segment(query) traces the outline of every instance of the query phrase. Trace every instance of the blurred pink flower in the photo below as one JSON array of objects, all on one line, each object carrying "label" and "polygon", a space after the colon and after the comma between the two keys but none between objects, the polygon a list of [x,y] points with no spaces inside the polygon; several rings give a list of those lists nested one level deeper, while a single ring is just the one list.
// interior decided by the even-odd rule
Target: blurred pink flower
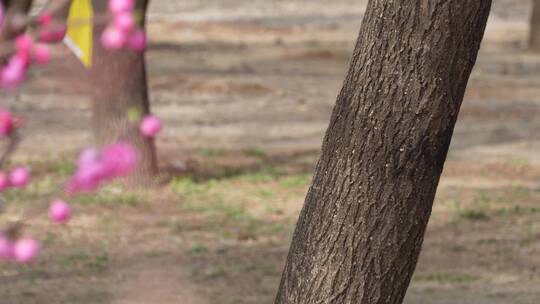
[{"label": "blurred pink flower", "polygon": [[133,11],[135,7],[135,1],[133,0],[109,0],[108,7],[110,12],[114,14],[119,14],[121,13]]},{"label": "blurred pink flower", "polygon": [[13,258],[13,242],[6,236],[2,233],[0,235],[0,260],[8,260],[12,258]]},{"label": "blurred pink flower", "polygon": [[69,205],[64,201],[58,199],[54,199],[51,203],[48,211],[49,217],[53,222],[63,224],[68,222],[71,216],[71,209]]},{"label": "blurred pink flower", "polygon": [[125,45],[127,41],[127,37],[126,33],[120,30],[114,26],[110,26],[104,30],[101,37],[101,42],[104,48],[111,50],[116,50],[121,49]]},{"label": "blurred pink flower", "polygon": [[7,111],[0,108],[0,139],[4,138],[12,132],[14,127],[14,119],[11,113]]},{"label": "blurred pink flower", "polygon": [[132,146],[123,142],[118,142],[104,147],[101,153],[94,149],[86,149],[81,152],[77,162],[77,169],[74,175],[66,187],[66,191],[70,193],[95,191],[102,183],[115,178],[127,176],[132,172],[136,165],[137,157],[136,149]]},{"label": "blurred pink flower", "polygon": [[146,49],[147,45],[147,39],[145,31],[141,29],[139,29],[134,32],[130,37],[128,43],[130,48],[136,52],[140,52]]},{"label": "blurred pink flower", "polygon": [[38,254],[39,250],[39,246],[38,242],[33,239],[29,238],[21,238],[16,241],[13,248],[13,255],[16,262],[23,263],[27,263],[32,261]]},{"label": "blurred pink flower", "polygon": [[144,136],[153,138],[154,137],[161,131],[162,127],[161,121],[155,116],[153,115],[148,115],[143,118],[143,119],[140,124],[139,128],[141,132]]},{"label": "blurred pink flower", "polygon": [[11,170],[9,174],[9,182],[11,186],[18,188],[22,188],[26,186],[29,183],[30,179],[30,170],[26,167],[20,166]]}]

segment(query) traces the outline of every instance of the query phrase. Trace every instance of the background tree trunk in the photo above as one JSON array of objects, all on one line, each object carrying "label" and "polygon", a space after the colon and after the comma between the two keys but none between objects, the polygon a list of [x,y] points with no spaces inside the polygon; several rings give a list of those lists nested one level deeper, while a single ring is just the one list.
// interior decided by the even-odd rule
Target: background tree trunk
[{"label": "background tree trunk", "polygon": [[534,52],[540,52],[540,0],[533,0],[532,14],[531,18],[530,29],[530,50]]},{"label": "background tree trunk", "polygon": [[[93,125],[95,140],[99,146],[121,139],[126,141],[137,147],[139,151],[139,166],[132,179],[134,184],[150,184],[157,173],[157,163],[155,147],[153,140],[142,137],[136,128],[130,127],[133,123],[128,120],[128,113],[130,109],[137,109],[144,115],[150,113],[144,52],[135,52],[131,50],[109,51],[102,48],[100,41],[101,34],[104,29],[104,25],[95,25],[94,30],[94,38],[93,63],[91,73],[91,82],[93,102]],[[103,14],[106,10],[108,0],[93,0],[95,11]],[[149,0],[137,0],[137,7],[142,13],[144,19]]]},{"label": "background tree trunk", "polygon": [[26,29],[26,25],[22,24],[14,24],[12,23],[14,15],[26,15],[30,10],[32,6],[33,0],[24,0],[14,1],[2,0],[2,4],[5,9],[5,16],[3,31],[0,36],[0,45],[2,41],[7,41],[12,39],[23,33]]},{"label": "background tree trunk", "polygon": [[402,302],[417,262],[439,179],[446,157],[454,127],[471,70],[475,62],[491,5],[491,0],[396,0],[392,1],[370,0],[344,85],[338,97],[323,144],[321,157],[297,225],[275,304],[346,303],[393,304]]}]

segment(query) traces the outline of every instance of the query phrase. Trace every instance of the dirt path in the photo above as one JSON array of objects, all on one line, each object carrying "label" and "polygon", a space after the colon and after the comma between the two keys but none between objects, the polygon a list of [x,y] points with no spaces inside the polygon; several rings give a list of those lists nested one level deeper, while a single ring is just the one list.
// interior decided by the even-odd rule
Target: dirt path
[{"label": "dirt path", "polygon": [[146,262],[139,260],[136,266],[123,274],[124,279],[120,285],[114,287],[113,298],[110,304],[148,304],[152,303],[167,304],[205,304],[209,303],[198,296],[192,283],[186,278],[180,267],[174,267],[174,265],[181,265],[185,263],[177,260],[171,260],[169,257],[164,259],[156,259]]}]

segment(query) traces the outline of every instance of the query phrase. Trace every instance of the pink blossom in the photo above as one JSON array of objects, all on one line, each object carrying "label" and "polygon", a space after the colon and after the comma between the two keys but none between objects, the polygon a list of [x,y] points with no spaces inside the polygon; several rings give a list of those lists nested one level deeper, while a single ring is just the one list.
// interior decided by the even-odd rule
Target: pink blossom
[{"label": "pink blossom", "polygon": [[132,34],[129,39],[129,47],[135,51],[140,52],[146,49],[147,45],[147,37],[145,32],[141,29],[139,29]]},{"label": "pink blossom", "polygon": [[64,38],[66,34],[68,28],[64,25],[52,25],[50,26],[46,26],[42,28],[38,34],[38,40],[39,42],[50,43],[54,43],[61,42]]},{"label": "pink blossom", "polygon": [[120,13],[114,17],[114,27],[126,33],[128,33],[132,31],[135,27],[135,21],[132,13],[126,12],[122,12],[124,13]]},{"label": "pink blossom", "polygon": [[144,117],[139,127],[140,131],[144,136],[152,138],[154,137],[161,131],[162,127],[161,121],[155,116],[153,115],[146,115],[148,116]]},{"label": "pink blossom", "polygon": [[4,172],[0,171],[0,192],[2,192],[9,188],[10,186],[9,178],[7,174]]},{"label": "pink blossom", "polygon": [[95,191],[101,184],[115,178],[126,176],[132,172],[136,165],[137,156],[135,148],[126,143],[120,142],[106,146],[100,153],[94,149],[87,149],[83,150],[78,159],[77,164],[77,169],[74,175],[66,186],[66,191],[70,193]]},{"label": "pink blossom", "polygon": [[104,30],[102,34],[101,39],[102,44],[105,49],[113,50],[117,50],[121,48],[126,44],[127,40],[127,38],[126,33],[113,26],[110,26]]},{"label": "pink blossom", "polygon": [[28,238],[21,238],[15,242],[13,250],[13,255],[16,262],[22,263],[26,263],[30,262],[38,255],[39,249],[39,244],[34,239]]},{"label": "pink blossom", "polygon": [[0,86],[4,88],[13,88],[22,82],[24,78],[26,73],[27,63],[27,57],[20,53],[18,53],[11,57],[7,65],[3,67],[0,71]]},{"label": "pink blossom", "polygon": [[26,53],[26,54],[30,53],[34,43],[32,38],[27,34],[20,34],[15,40],[15,47],[18,53]]},{"label": "pink blossom", "polygon": [[135,6],[135,1],[133,0],[109,0],[108,7],[110,12],[114,14],[118,14],[126,12],[133,11],[133,10]]},{"label": "pink blossom", "polygon": [[112,144],[105,147],[102,152],[102,160],[106,167],[108,167],[113,177],[118,177],[125,176],[131,173],[136,166],[137,156],[136,151],[134,147],[126,143],[122,142],[117,142],[119,143]]},{"label": "pink blossom", "polygon": [[18,188],[22,188],[26,186],[29,183],[30,179],[30,172],[28,168],[26,167],[20,166],[20,167],[13,168],[9,174],[9,183],[14,187]]},{"label": "pink blossom", "polygon": [[4,19],[4,9],[2,4],[0,1],[0,29],[1,31]]},{"label": "pink blossom", "polygon": [[14,128],[14,119],[11,113],[0,108],[0,139],[4,138],[12,132]]},{"label": "pink blossom", "polygon": [[51,58],[51,53],[49,47],[46,45],[40,44],[36,44],[33,50],[33,55],[34,61],[38,64],[45,64],[49,62]]},{"label": "pink blossom", "polygon": [[58,223],[63,224],[68,222],[71,216],[71,209],[69,205],[65,202],[61,200],[57,199],[56,199],[51,202],[48,212],[50,220],[56,223]]},{"label": "pink blossom", "polygon": [[95,191],[103,180],[108,176],[106,168],[100,161],[90,162],[83,165],[79,165],[78,169],[66,187],[66,191],[70,193],[83,192],[90,192]]},{"label": "pink blossom", "polygon": [[99,157],[99,151],[93,148],[87,148],[82,151],[81,152],[77,161],[77,165],[79,166],[83,166],[87,164],[91,164],[93,162],[97,161]]},{"label": "pink blossom", "polygon": [[13,242],[6,236],[2,233],[0,235],[0,260],[8,260],[12,258],[13,258]]},{"label": "pink blossom", "polygon": [[47,11],[44,11],[38,16],[37,21],[40,26],[46,26],[50,25],[53,20],[53,16],[51,12]]}]

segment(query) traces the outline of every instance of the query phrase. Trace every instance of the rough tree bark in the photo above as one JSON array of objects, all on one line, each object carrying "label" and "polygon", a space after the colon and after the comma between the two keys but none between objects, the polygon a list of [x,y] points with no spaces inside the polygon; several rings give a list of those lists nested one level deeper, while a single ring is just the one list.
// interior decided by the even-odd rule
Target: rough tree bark
[{"label": "rough tree bark", "polygon": [[0,36],[0,42],[10,40],[22,33],[26,30],[26,24],[18,22],[14,22],[15,17],[18,15],[24,16],[29,12],[33,2],[32,0],[22,0],[16,1],[2,0],[1,2],[6,11],[5,22],[4,26],[3,31]]},{"label": "rough tree bark", "polygon": [[402,302],[417,262],[439,179],[446,157],[454,127],[471,70],[475,62],[491,5],[491,0],[371,0],[368,5],[347,76],[333,112],[323,144],[321,157],[316,167],[315,174],[296,228],[275,304],[347,303],[392,304]]},{"label": "rough tree bark", "polygon": [[540,0],[533,0],[532,13],[530,25],[530,42],[529,46],[531,51],[536,52],[540,52]]},{"label": "rough tree bark", "polygon": [[[101,34],[105,26],[97,23],[94,28],[94,38],[93,63],[91,71],[91,83],[93,102],[93,129],[96,142],[100,146],[121,139],[126,141],[137,147],[139,151],[139,163],[138,168],[132,178],[131,182],[138,185],[147,185],[152,183],[157,171],[157,163],[155,147],[153,140],[142,137],[136,128],[130,127],[133,123],[128,120],[128,110],[137,108],[143,115],[150,112],[150,107],[148,95],[145,61],[145,54],[129,50],[111,51],[103,49],[100,42]],[[94,9],[98,13],[106,12],[107,0],[93,0]],[[137,0],[137,9],[141,11],[144,20],[149,0]]]}]

